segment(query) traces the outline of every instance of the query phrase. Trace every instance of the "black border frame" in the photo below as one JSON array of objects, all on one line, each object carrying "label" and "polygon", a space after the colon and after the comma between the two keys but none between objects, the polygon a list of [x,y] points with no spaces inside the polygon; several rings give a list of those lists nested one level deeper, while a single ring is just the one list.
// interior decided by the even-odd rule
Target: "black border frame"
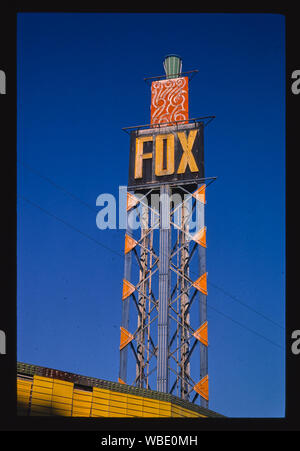
[{"label": "black border frame", "polygon": [[[6,94],[0,96],[1,140],[2,171],[7,177],[1,177],[4,206],[1,224],[3,228],[2,237],[2,280],[2,297],[0,319],[0,328],[6,332],[6,354],[0,356],[0,431],[92,431],[96,433],[85,435],[85,445],[99,446],[99,438],[110,433],[116,436],[136,436],[144,431],[162,435],[189,431],[194,436],[198,431],[300,431],[300,392],[299,385],[300,355],[293,355],[291,351],[292,331],[300,329],[300,304],[296,288],[296,275],[297,267],[294,263],[298,255],[296,243],[297,218],[292,217],[296,207],[293,197],[297,191],[297,165],[295,159],[297,155],[300,96],[291,93],[292,71],[300,70],[299,35],[299,21],[296,9],[254,7],[242,9],[231,8],[215,10],[211,8],[184,10],[179,9],[167,10],[143,11],[139,9],[98,9],[92,8],[78,9],[47,2],[41,10],[40,4],[23,6],[12,6],[4,12],[2,5],[0,19],[0,69],[5,70],[7,82]],[[193,419],[115,419],[81,419],[53,417],[17,417],[16,412],[16,374],[17,370],[16,307],[17,278],[16,263],[16,226],[17,222],[16,207],[16,154],[17,140],[16,113],[17,87],[16,48],[17,16],[18,12],[103,12],[132,13],[139,12],[175,13],[255,13],[278,14],[285,16],[286,24],[286,413],[285,418],[210,418],[201,420]],[[56,435],[47,434],[47,443],[50,444]],[[78,434],[74,434],[76,442]]]}]

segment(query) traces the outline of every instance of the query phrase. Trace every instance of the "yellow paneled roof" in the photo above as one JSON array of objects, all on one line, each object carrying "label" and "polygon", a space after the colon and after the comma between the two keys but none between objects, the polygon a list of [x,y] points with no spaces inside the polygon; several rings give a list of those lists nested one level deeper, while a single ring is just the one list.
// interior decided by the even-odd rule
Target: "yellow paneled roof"
[{"label": "yellow paneled roof", "polygon": [[140,388],[117,382],[104,380],[92,377],[85,376],[63,371],[20,362],[17,362],[17,376],[23,376],[32,377],[35,375],[72,382],[83,389],[89,390],[95,387],[138,396],[146,398],[155,399],[162,401],[170,402],[181,407],[194,411],[207,417],[224,417],[224,416],[213,411],[187,401],[173,395],[143,388]]}]

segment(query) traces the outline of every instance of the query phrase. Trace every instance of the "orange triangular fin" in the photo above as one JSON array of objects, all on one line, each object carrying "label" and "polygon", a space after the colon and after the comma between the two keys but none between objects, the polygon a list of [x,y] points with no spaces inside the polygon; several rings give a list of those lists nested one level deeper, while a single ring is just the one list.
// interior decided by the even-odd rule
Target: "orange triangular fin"
[{"label": "orange triangular fin", "polygon": [[205,345],[208,346],[208,339],[207,322],[206,320],[193,334],[195,338],[196,338]]},{"label": "orange triangular fin", "polygon": [[193,284],[194,287],[204,294],[207,295],[207,272],[206,272],[197,279]]},{"label": "orange triangular fin", "polygon": [[191,195],[195,198],[204,204],[205,204],[205,192],[206,186],[205,184],[201,186]]},{"label": "orange triangular fin", "polygon": [[206,226],[203,227],[191,237],[192,239],[200,245],[204,247],[208,247],[206,245]]},{"label": "orange triangular fin", "polygon": [[128,192],[127,193],[127,211],[134,207],[139,201],[139,199],[135,196],[132,194]]},{"label": "orange triangular fin", "polygon": [[122,300],[124,300],[125,299],[132,294],[135,290],[135,286],[125,279],[123,279],[123,283]]},{"label": "orange triangular fin", "polygon": [[129,252],[136,246],[137,242],[135,239],[130,236],[126,234],[125,235],[125,254],[127,254]]},{"label": "orange triangular fin", "polygon": [[133,336],[133,335],[124,328],[122,327],[120,327],[121,331],[120,342],[120,350],[122,349],[130,343],[134,337]]},{"label": "orange triangular fin", "polygon": [[208,375],[206,375],[201,381],[196,384],[193,388],[198,394],[208,401],[209,399],[209,392],[208,379]]}]

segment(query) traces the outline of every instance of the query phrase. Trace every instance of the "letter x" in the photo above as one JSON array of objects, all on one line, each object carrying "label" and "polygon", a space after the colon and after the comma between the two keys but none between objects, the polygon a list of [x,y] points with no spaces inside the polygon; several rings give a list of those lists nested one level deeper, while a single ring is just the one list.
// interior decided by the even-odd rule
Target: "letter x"
[{"label": "letter x", "polygon": [[183,154],[179,165],[177,173],[184,173],[186,169],[187,165],[189,165],[191,172],[195,172],[199,171],[197,164],[192,153],[192,148],[196,137],[197,131],[198,130],[191,130],[188,136],[188,140],[186,137],[185,132],[178,132],[178,136],[183,150]]}]

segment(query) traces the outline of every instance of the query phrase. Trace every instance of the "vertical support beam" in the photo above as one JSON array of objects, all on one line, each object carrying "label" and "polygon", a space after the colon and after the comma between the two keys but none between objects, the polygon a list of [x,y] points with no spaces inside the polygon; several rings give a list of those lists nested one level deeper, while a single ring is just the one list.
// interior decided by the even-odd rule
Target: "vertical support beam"
[{"label": "vertical support beam", "polygon": [[180,321],[182,326],[181,329],[181,398],[188,400],[188,396],[189,386],[186,379],[190,376],[190,364],[187,358],[189,352],[188,333],[188,327],[190,323],[190,314],[186,312],[189,302],[189,295],[186,291],[187,282],[186,280],[189,275],[188,265],[186,265],[189,255],[189,243],[187,239],[187,234],[189,231],[189,225],[187,219],[189,213],[187,205],[183,204],[181,208],[181,244],[182,248],[180,258],[181,285],[181,307],[180,311],[181,315]]},{"label": "vertical support beam", "polygon": [[[199,342],[200,346],[200,381],[208,374],[208,348],[203,343]],[[207,319],[207,296],[199,291],[199,303],[200,323],[198,324],[202,325]],[[205,207],[204,203],[197,201],[197,224],[198,230],[205,226]],[[206,272],[206,248],[200,245],[198,246],[199,258],[199,274],[201,275]],[[200,397],[200,405],[203,407],[208,408],[208,401],[201,396]]]},{"label": "vertical support beam", "polygon": [[[153,248],[153,230],[150,231],[149,242],[149,249],[150,253],[149,258],[149,272],[148,293],[148,301],[147,322],[147,332],[146,337],[147,345],[146,366],[146,375],[145,386],[148,390],[149,386],[149,382],[150,362],[149,364],[150,358],[150,336],[151,338],[150,329],[150,317],[151,307],[150,294],[152,290],[152,266],[153,254],[152,256]],[[150,212],[150,216],[151,218],[151,214]]]},{"label": "vertical support beam", "polygon": [[137,344],[137,351],[138,363],[136,366],[136,374],[137,386],[141,388],[144,387],[145,345],[145,330],[146,308],[146,301],[148,281],[143,280],[146,278],[146,274],[148,270],[148,254],[147,252],[149,239],[148,232],[148,225],[149,221],[148,219],[149,213],[147,205],[141,205],[141,242],[142,246],[140,252],[140,260],[142,268],[139,275],[140,286],[139,287],[139,304],[138,327],[139,331],[136,338]]},{"label": "vertical support beam", "polygon": [[[128,346],[126,346],[120,350],[120,360],[119,375],[119,379],[125,383],[127,379],[127,372],[128,350]],[[129,320],[130,300],[130,296],[122,301],[122,314],[121,325],[124,329],[129,330]],[[126,253],[124,259],[124,279],[130,282],[131,275],[132,255],[132,251]],[[126,231],[127,235],[132,236],[132,230],[130,226],[129,215],[130,217],[130,209],[127,213],[127,227]]]},{"label": "vertical support beam", "polygon": [[[177,333],[176,342],[177,353],[176,358],[177,362],[180,362],[181,354],[181,321],[177,321],[179,322],[176,325],[176,329]],[[177,301],[176,308],[177,312],[181,311],[180,310],[181,299],[180,298],[180,276],[178,272],[177,271],[176,278],[177,287],[176,292]],[[180,397],[181,395],[181,381],[179,372],[179,368],[177,368],[176,383],[177,392],[177,396]],[[177,247],[180,247],[181,241],[181,232],[178,228],[177,233]],[[176,258],[176,266],[178,269],[179,265],[180,257],[180,253],[178,252],[177,251]],[[182,207],[181,205],[179,208],[179,213],[181,216],[181,211]]]},{"label": "vertical support beam", "polygon": [[169,330],[169,321],[168,316],[170,292],[170,239],[171,235],[170,218],[170,187],[167,185],[162,185],[160,189],[160,227],[159,250],[159,301],[158,324],[158,344],[157,367],[157,390],[166,393],[169,389],[168,378]]}]

